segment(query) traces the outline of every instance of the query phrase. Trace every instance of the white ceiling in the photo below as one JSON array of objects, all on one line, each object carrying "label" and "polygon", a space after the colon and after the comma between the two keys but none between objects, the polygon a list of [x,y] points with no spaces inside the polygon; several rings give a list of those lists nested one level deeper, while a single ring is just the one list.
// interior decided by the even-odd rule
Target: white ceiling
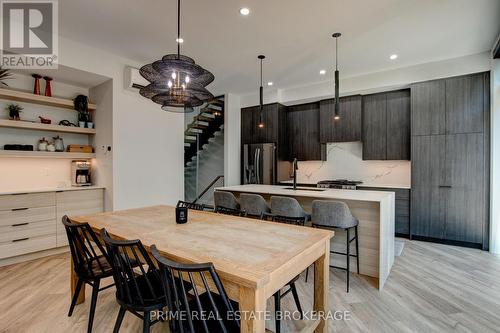
[{"label": "white ceiling", "polygon": [[[344,77],[489,51],[499,33],[500,0],[231,0],[182,0],[182,36],[185,41],[182,47],[182,53],[192,57],[200,64],[214,73],[216,80],[208,87],[215,95],[226,92],[247,93],[257,89],[259,82],[259,69],[258,54],[265,54],[264,81],[274,81],[274,88],[302,85],[332,79],[334,43],[331,34],[339,30],[343,35],[339,41],[339,67]],[[164,54],[176,52],[176,0],[65,0],[59,2],[60,32],[63,36],[145,63],[158,59]],[[251,9],[250,16],[244,17],[239,14],[239,9],[245,6]],[[396,53],[400,56],[396,61],[389,60],[389,55]],[[330,70],[325,77],[319,75],[319,69]]]}]

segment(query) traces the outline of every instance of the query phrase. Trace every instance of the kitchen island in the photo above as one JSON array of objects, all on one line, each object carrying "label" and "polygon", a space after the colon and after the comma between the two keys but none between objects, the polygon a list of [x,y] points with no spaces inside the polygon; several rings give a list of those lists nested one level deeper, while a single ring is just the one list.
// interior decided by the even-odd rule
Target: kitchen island
[{"label": "kitchen island", "polygon": [[[244,185],[221,187],[215,190],[232,192],[237,197],[242,193],[254,193],[259,194],[269,201],[271,196],[287,196],[296,198],[306,211],[310,212],[312,200],[333,200],[345,202],[349,207],[352,213],[359,221],[359,246],[360,274],[375,278],[377,287],[382,289],[388,277],[394,261],[395,219],[395,192],[382,192],[376,191],[324,189],[300,187],[294,190],[289,186],[253,185]],[[335,236],[331,241],[331,250],[345,253],[346,245],[346,235],[342,230],[335,230]],[[331,265],[335,262],[335,266],[345,266],[345,256],[332,254],[330,258]],[[351,271],[356,272],[356,265],[351,264]],[[350,252],[355,253],[354,241]]]}]

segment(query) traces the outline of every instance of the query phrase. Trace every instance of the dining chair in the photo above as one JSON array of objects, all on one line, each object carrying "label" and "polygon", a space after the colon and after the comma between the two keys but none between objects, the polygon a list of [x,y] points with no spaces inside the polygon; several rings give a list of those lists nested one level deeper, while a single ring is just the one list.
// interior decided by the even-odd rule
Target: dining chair
[{"label": "dining chair", "polygon": [[257,194],[246,193],[242,193],[239,198],[240,202],[241,210],[245,211],[247,217],[262,218],[263,214],[270,214],[271,210],[265,199],[261,195]]},{"label": "dining chair", "polygon": [[102,279],[113,276],[113,270],[106,251],[93,230],[88,223],[74,223],[65,215],[62,220],[67,236],[73,263],[73,269],[78,279],[74,293],[72,298],[68,316],[71,317],[73,312],[82,287],[84,283],[89,284],[92,288],[92,295],[90,305],[87,333],[92,332],[93,323],[98,294],[102,290],[112,287],[114,283],[100,289],[100,283]]},{"label": "dining chair", "polygon": [[193,203],[179,200],[177,203],[176,207],[181,207],[190,209],[195,210],[201,211],[212,210],[212,208],[204,204]]},{"label": "dining chair", "polygon": [[[101,229],[100,234],[106,246],[112,267],[114,272],[113,276],[117,291],[115,296],[120,308],[115,324],[113,332],[118,333],[126,311],[130,312],[143,320],[143,333],[150,332],[150,326],[158,322],[159,319],[151,321],[151,312],[156,311],[162,311],[167,305],[166,295],[162,286],[160,274],[140,240],[115,240],[111,238],[105,229]],[[133,262],[141,263],[134,267]]]},{"label": "dining chair", "polygon": [[[285,296],[291,292],[293,296],[297,309],[300,315],[300,319],[303,319],[303,313],[300,301],[296,287],[296,281],[300,278],[300,274],[296,276],[284,286],[289,288],[285,291],[279,290],[273,295],[274,299],[275,309],[275,315],[281,311],[281,299]],[[270,220],[274,222],[284,223],[294,225],[304,226],[307,221],[307,216],[296,217],[268,214],[263,214],[262,219],[266,220]],[[281,321],[277,315],[275,316],[276,333],[281,333]],[[308,274],[308,267],[306,271],[306,277]]]},{"label": "dining chair", "polygon": [[[350,260],[351,257],[356,257],[357,271],[359,275],[359,255],[358,232],[358,227],[359,221],[352,214],[347,204],[343,202],[330,200],[314,200],[312,203],[312,219],[313,227],[328,229],[340,229],[346,231],[346,252],[340,252],[331,250],[330,253],[346,256],[346,267],[342,267],[331,265],[329,267],[340,269],[346,271],[346,291],[349,292]],[[350,253],[350,246],[353,241],[355,241],[356,254]],[[350,230],[354,228],[354,237],[351,238]]]},{"label": "dining chair", "polygon": [[[240,323],[235,318],[239,307],[238,303],[230,300],[212,263],[190,264],[184,264],[172,261],[162,256],[155,245],[151,245],[151,253],[156,260],[161,273],[161,280],[167,296],[168,306],[168,318],[170,318],[171,331],[184,333],[213,332],[240,332]],[[188,294],[188,287],[192,286],[192,291]]]}]

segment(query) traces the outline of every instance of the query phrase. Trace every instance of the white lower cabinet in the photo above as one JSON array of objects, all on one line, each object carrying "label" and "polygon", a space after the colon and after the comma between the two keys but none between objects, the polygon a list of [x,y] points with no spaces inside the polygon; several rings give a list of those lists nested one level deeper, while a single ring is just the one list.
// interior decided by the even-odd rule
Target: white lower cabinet
[{"label": "white lower cabinet", "polygon": [[0,260],[21,255],[68,245],[66,234],[61,220],[64,215],[70,216],[91,214],[104,211],[104,189],[83,189],[68,191],[35,193],[13,194],[0,195]]},{"label": "white lower cabinet", "polygon": [[70,217],[73,216],[94,214],[96,213],[103,212],[104,208],[104,193],[103,189],[97,189],[93,190],[72,191],[62,192],[56,192],[57,226],[56,228],[57,232],[57,247],[68,245],[67,236],[62,222],[62,218],[65,214]]}]

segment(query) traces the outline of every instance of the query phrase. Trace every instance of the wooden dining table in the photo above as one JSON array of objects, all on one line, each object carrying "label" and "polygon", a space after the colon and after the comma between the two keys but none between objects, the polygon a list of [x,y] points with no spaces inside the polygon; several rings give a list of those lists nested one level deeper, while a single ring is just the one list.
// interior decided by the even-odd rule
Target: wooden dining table
[{"label": "wooden dining table", "polygon": [[[208,212],[189,210],[187,224],[177,224],[175,220],[175,207],[164,205],[81,216],[70,216],[71,220],[78,223],[87,222],[97,232],[104,227],[114,239],[140,239],[147,251],[154,243],[162,255],[172,260],[184,263],[213,263],[230,298],[239,303],[239,308],[241,315],[241,332],[265,332],[266,306],[267,299],[314,263],[314,299],[312,320],[301,326],[303,331],[312,332],[327,332],[327,310],[329,279],[329,259],[330,239],[335,235],[332,231],[265,221]],[[77,278],[72,268],[71,285],[71,294],[75,290]],[[79,296],[78,303],[85,302],[85,291],[83,287]]]}]

